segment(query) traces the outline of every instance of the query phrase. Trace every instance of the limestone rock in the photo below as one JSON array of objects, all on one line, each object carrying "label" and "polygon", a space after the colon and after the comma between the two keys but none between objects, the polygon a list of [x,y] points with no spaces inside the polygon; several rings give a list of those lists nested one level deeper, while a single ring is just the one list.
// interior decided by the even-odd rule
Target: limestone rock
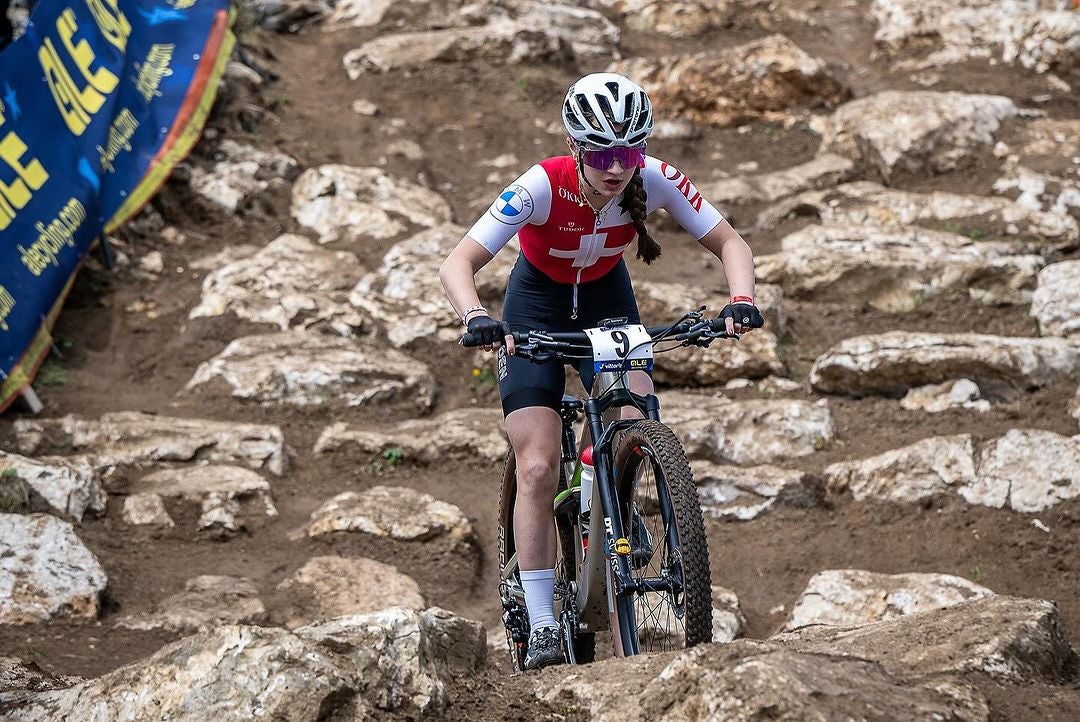
[{"label": "limestone rock", "polygon": [[27,663],[13,657],[0,656],[0,714],[4,711],[6,705],[13,706],[39,692],[70,686],[81,682],[82,678],[71,675],[55,676],[46,672],[33,662]]},{"label": "limestone rock", "polygon": [[824,472],[830,493],[837,494],[850,490],[856,500],[871,498],[899,502],[915,502],[940,493],[957,493],[970,503],[999,508],[1006,506],[1022,513],[1039,511],[1080,495],[1080,436],[1067,437],[1049,431],[1030,429],[1012,429],[1005,435],[989,442],[979,451],[975,450],[971,437],[965,434],[930,438],[873,457],[829,465]]},{"label": "limestone rock", "polygon": [[71,687],[40,693],[7,712],[11,720],[34,722],[62,719],[84,719],[89,709],[100,719],[117,720],[165,719],[188,722],[211,719],[229,722],[249,719],[254,715],[272,719],[314,722],[350,700],[357,683],[331,650],[300,639],[282,629],[247,626],[219,626],[171,643],[151,656]]},{"label": "limestone rock", "polygon": [[292,214],[300,224],[318,232],[320,244],[370,237],[378,239],[390,238],[406,230],[409,224],[427,227],[435,227],[451,222],[451,211],[446,201],[436,193],[416,184],[391,177],[382,169],[371,167],[354,167],[342,165],[325,165],[306,170],[295,182],[292,192]]},{"label": "limestone rock", "polygon": [[734,379],[726,383],[723,388],[727,391],[733,391],[743,389],[751,389],[766,398],[782,397],[804,390],[804,384],[790,379],[778,376],[769,376],[758,380],[754,380],[743,378]]},{"label": "limestone rock", "polygon": [[1032,0],[1004,3],[987,0],[965,0],[959,3],[946,0],[873,0],[870,13],[878,25],[874,38],[882,47],[893,52],[913,46],[922,48],[931,39],[934,52],[919,52],[919,59],[902,62],[898,67],[905,68],[936,67],[973,58],[990,58],[1001,47],[1001,60],[1010,64],[1016,63],[1040,73],[1052,68],[1068,70],[1080,55],[1080,18],[1066,9],[1067,3]]},{"label": "limestone rock", "polygon": [[459,508],[428,495],[405,487],[376,486],[362,493],[345,492],[330,499],[311,514],[311,520],[305,528],[306,536],[313,537],[338,531],[359,532],[402,541],[425,541],[447,537],[455,547],[472,548],[476,542],[475,531],[471,522]]},{"label": "limestone rock", "polygon": [[814,117],[809,125],[822,137],[820,152],[833,152],[870,163],[888,180],[899,170],[915,173],[944,172],[957,167],[975,150],[992,142],[1002,121],[1017,114],[1018,110],[1010,99],[1002,96],[976,95],[955,92],[911,91],[894,91],[890,90],[850,101],[837,109],[831,116]]},{"label": "limestone rock", "polygon": [[272,498],[269,482],[259,474],[241,467],[221,465],[200,465],[192,467],[165,469],[144,476],[133,484],[138,493],[183,499],[198,502],[202,508],[198,528],[226,532],[237,531],[257,524],[266,517],[276,517],[278,513]]},{"label": "limestone rock", "polygon": [[890,575],[852,569],[821,571],[812,577],[796,602],[784,626],[785,631],[812,625],[854,627],[911,614],[917,614],[992,595],[992,591],[960,577],[945,574],[915,573]]},{"label": "limestone rock", "polygon": [[183,591],[162,600],[153,612],[126,616],[115,623],[117,627],[136,630],[201,631],[227,625],[266,621],[267,613],[256,586],[245,577],[202,575],[187,580]]},{"label": "limestone rock", "polygon": [[1075,419],[1080,420],[1080,386],[1078,386],[1077,391],[1070,404],[1070,415]]},{"label": "limestone rock", "polygon": [[[1046,253],[1052,246],[1074,243],[1078,233],[1078,222],[1066,213],[1048,212],[1002,197],[959,194],[939,191],[920,193],[890,188],[868,181],[858,181],[824,189],[800,193],[761,212],[756,223],[761,227],[773,227],[792,213],[814,216],[827,226],[866,226],[881,229],[906,229],[912,225],[947,221],[959,223],[965,219],[980,219],[980,225],[989,224],[1002,236],[1008,238],[1014,253]],[[1013,240],[1017,233],[1056,239],[1057,243],[1041,247]],[[837,157],[827,153],[817,159]]]},{"label": "limestone rock", "polygon": [[673,37],[690,37],[702,35],[708,31],[718,31],[731,23],[737,11],[767,6],[767,0],[593,0],[593,4],[601,6],[620,14],[623,23],[628,27],[641,32],[656,33]]},{"label": "limestone rock", "polygon": [[[1057,174],[1033,169],[1007,159],[1004,165],[1002,177],[994,182],[992,188],[995,193],[1016,196],[1015,203],[1034,211],[1062,216],[1075,215],[1080,206],[1080,182],[1074,177],[1067,174]],[[1068,238],[1073,249],[1077,246],[1078,234],[1073,231]]]},{"label": "limestone rock", "polygon": [[[734,177],[699,184],[700,192],[720,209],[735,203],[760,202],[773,202],[811,189],[824,188],[830,189],[853,174],[854,164],[852,160],[836,154],[825,153],[799,165],[777,171],[755,175]],[[789,211],[785,211],[778,216],[782,219]],[[826,193],[829,191],[811,191],[811,193]]]},{"label": "limestone rock", "polygon": [[30,508],[30,486],[11,469],[6,469],[0,473],[0,513],[22,513]]},{"label": "limestone rock", "polygon": [[[429,346],[432,340],[456,341],[463,330],[460,319],[446,300],[439,279],[439,267],[449,253],[465,235],[466,229],[452,225],[445,225],[420,233],[393,246],[383,258],[379,269],[360,278],[349,295],[349,301],[366,315],[380,320],[385,327],[388,339],[396,347]],[[476,275],[476,286],[482,302],[489,304],[501,302],[509,275],[516,258],[517,244],[513,241]]]},{"label": "limestone rock", "polygon": [[890,230],[865,225],[823,226],[812,225],[790,234],[781,241],[781,252],[757,258],[759,276],[765,281],[782,285],[787,293],[804,297],[816,295],[833,299],[865,300],[873,307],[886,312],[902,312],[914,310],[926,299],[957,288],[966,288],[975,301],[995,304],[1024,302],[1035,284],[1036,273],[1045,261],[1039,256],[1014,254],[1012,246],[1005,242],[978,242],[957,234],[920,229]]},{"label": "limestone rock", "polygon": [[1076,373],[1080,366],[1080,347],[1058,338],[1023,338],[964,333],[944,334],[896,331],[883,334],[851,337],[833,346],[815,361],[810,373],[810,385],[819,392],[850,394],[898,393],[914,387],[961,378],[973,379],[986,395],[1005,396],[1015,389],[1036,388]]},{"label": "limestone rock", "polygon": [[850,492],[856,500],[876,499],[900,502],[915,502],[933,495],[955,491],[975,483],[977,477],[974,456],[974,445],[970,434],[926,438],[910,445],[861,460],[836,463],[825,467],[824,475],[829,492],[834,495]]},{"label": "limestone rock", "polygon": [[792,400],[766,400],[732,401],[726,399],[669,390],[663,394],[662,417],[679,437],[689,457],[746,465],[762,464],[811,454],[829,442],[836,433],[827,403]]},{"label": "limestone rock", "polygon": [[105,512],[107,497],[102,487],[98,473],[90,462],[84,458],[45,457],[33,459],[0,451],[0,476],[13,476],[22,479],[34,493],[41,496],[56,512],[67,515],[80,522],[87,511],[99,516]]},{"label": "limestone rock", "polygon": [[826,63],[809,55],[783,35],[771,35],[742,45],[693,55],[630,59],[612,64],[608,70],[634,78],[648,91],[654,104],[665,109],[667,116],[691,119],[700,123],[728,126],[751,119],[782,120],[800,108],[833,105],[846,99],[848,93],[828,71]]},{"label": "limestone rock", "polygon": [[743,521],[756,518],[778,504],[801,507],[817,506],[822,502],[822,486],[805,472],[766,465],[750,467],[724,465],[702,460],[693,460],[691,465],[703,512],[714,517]]},{"label": "limestone rock", "polygon": [[287,188],[286,181],[291,182],[299,172],[296,160],[286,154],[275,151],[266,151],[225,138],[218,147],[215,154],[215,162],[209,171],[197,166],[192,168],[190,184],[194,191],[233,214],[253,197],[269,188],[275,181]]},{"label": "limestone rock", "polygon": [[1080,496],[1080,436],[1067,437],[1048,431],[1032,429],[1012,429],[1003,436],[987,444],[978,457],[978,478],[959,492],[970,502],[1000,508],[1007,504],[1016,511],[1035,512]]},{"label": "limestone rock", "polygon": [[744,616],[737,596],[732,590],[714,584],[711,588],[711,595],[713,607],[712,614],[712,641],[716,643],[728,643],[740,636],[747,625],[747,621]]},{"label": "limestone rock", "polygon": [[373,346],[367,347],[356,340],[305,331],[291,331],[286,333],[248,336],[233,341],[217,356],[199,366],[186,388],[190,390],[221,380],[228,387],[232,396],[265,404],[281,403],[304,407],[332,404],[345,407],[370,406],[397,403],[425,412],[433,402],[434,380],[426,365],[393,349]]},{"label": "limestone rock", "polygon": [[[398,69],[421,67],[429,63],[486,60],[509,64],[542,60],[569,60],[574,58],[595,63],[618,57],[619,29],[602,14],[574,3],[527,0],[503,0],[495,3],[480,3],[473,6],[478,10],[476,22],[469,22],[470,26],[385,34],[345,54],[343,63],[349,77],[354,80],[367,73],[383,73]],[[445,14],[440,21],[446,25]]]},{"label": "limestone rock", "polygon": [[97,468],[158,461],[188,461],[198,457],[211,462],[238,463],[256,469],[264,468],[275,475],[283,474],[286,463],[283,434],[277,426],[212,420],[168,417],[136,412],[105,413],[99,420],[83,419],[74,415],[50,419],[17,419],[14,425],[18,446],[25,455],[59,449],[85,453]]},{"label": "limestone rock", "polygon": [[56,618],[95,619],[99,612],[100,597],[107,583],[106,573],[95,555],[82,544],[71,524],[49,515],[39,514],[26,515],[0,514],[0,624],[29,624]]},{"label": "limestone rock", "polygon": [[383,431],[376,431],[353,427],[343,422],[333,424],[321,433],[314,447],[315,454],[355,446],[365,453],[377,454],[389,448],[400,449],[403,461],[436,464],[452,458],[482,459],[491,462],[501,462],[506,456],[507,442],[502,427],[503,416],[499,409],[464,408],[449,411],[429,419],[414,419],[401,422]]},{"label": "limestone rock", "polygon": [[286,626],[290,628],[338,617],[370,613],[393,607],[420,610],[427,607],[418,585],[412,578],[398,571],[396,567],[366,558],[348,558],[336,556],[320,556],[311,559],[277,587],[296,600],[290,610]]},{"label": "limestone rock", "polygon": [[611,722],[622,719],[703,720],[783,719],[790,720],[905,719],[948,719],[960,722],[987,722],[990,713],[986,701],[972,686],[953,680],[906,680],[890,674],[871,662],[786,649],[777,644],[738,640],[727,645],[701,644],[674,657],[654,655],[623,660],[607,660],[568,672],[554,686],[544,685],[536,694],[558,707],[577,707],[590,719]]},{"label": "limestone rock", "polygon": [[253,715],[270,719],[312,722],[329,717],[367,719],[394,714],[413,718],[444,713],[449,702],[449,687],[480,670],[485,660],[482,625],[435,608],[420,612],[396,608],[375,614],[346,617],[321,625],[305,627],[291,633],[281,629],[249,626],[219,626],[174,642],[148,658],[70,687],[31,694],[3,713],[11,720],[43,722],[58,719],[82,719],[89,708],[101,719],[164,719],[193,722],[211,718],[229,722],[250,719]]},{"label": "limestone rock", "polygon": [[983,412],[990,409],[991,405],[989,400],[982,398],[982,393],[977,384],[969,379],[960,379],[940,384],[933,384],[910,389],[901,401],[901,407],[911,410],[922,410],[932,414],[955,408],[963,408]]},{"label": "limestone rock", "polygon": [[485,663],[487,654],[484,626],[435,607],[422,611],[395,608],[369,614],[345,617],[295,630],[297,637],[332,650],[351,672],[360,699],[376,709],[397,711],[417,718],[442,712],[449,706],[451,688],[457,678],[477,674]]},{"label": "limestone rock", "polygon": [[189,313],[189,318],[214,317],[232,313],[242,319],[275,325],[283,332],[292,327],[306,328],[323,325],[328,326],[342,335],[350,335],[354,330],[370,325],[370,318],[354,309],[347,301],[348,291],[364,271],[356,256],[349,252],[324,250],[299,234],[283,234],[254,254],[219,265],[203,279],[201,302]]},{"label": "limestone rock", "polygon": [[176,525],[167,512],[162,497],[155,493],[136,493],[125,497],[122,513],[122,517],[125,523],[135,526],[145,526],[171,528]]},{"label": "limestone rock", "polygon": [[737,341],[723,339],[717,340],[708,348],[689,347],[657,358],[654,367],[654,378],[658,383],[679,386],[711,386],[723,383],[734,378],[761,378],[783,370],[783,364],[779,356],[779,345],[777,337],[770,331],[759,329],[744,335]]},{"label": "limestone rock", "polygon": [[1080,260],[1071,260],[1053,264],[1045,267],[1038,273],[1038,286],[1032,296],[1031,316],[1037,318],[1041,335],[1054,335],[1066,337],[1075,336],[1080,337]]},{"label": "limestone rock", "polygon": [[814,627],[779,635],[773,639],[804,652],[835,655],[875,662],[891,674],[910,678],[946,674],[979,673],[1001,681],[1057,683],[1063,679],[1067,666],[1076,660],[1066,637],[1060,613],[1053,602],[991,595],[921,614],[888,619],[856,628]]}]

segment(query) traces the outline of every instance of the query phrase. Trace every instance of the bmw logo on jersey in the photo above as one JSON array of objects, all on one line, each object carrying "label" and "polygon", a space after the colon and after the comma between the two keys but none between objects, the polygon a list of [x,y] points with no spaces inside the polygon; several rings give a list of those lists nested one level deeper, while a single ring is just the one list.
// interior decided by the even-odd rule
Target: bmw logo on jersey
[{"label": "bmw logo on jersey", "polygon": [[518,225],[526,221],[532,214],[534,207],[533,199],[527,189],[519,185],[513,185],[506,188],[491,206],[490,211],[491,215],[500,222],[511,225]]}]

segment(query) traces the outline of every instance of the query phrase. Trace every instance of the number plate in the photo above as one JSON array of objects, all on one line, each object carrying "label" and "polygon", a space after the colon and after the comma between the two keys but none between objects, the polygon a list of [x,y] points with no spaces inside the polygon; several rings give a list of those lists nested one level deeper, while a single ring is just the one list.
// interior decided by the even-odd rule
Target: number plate
[{"label": "number plate", "polygon": [[602,328],[593,328],[585,330],[592,344],[594,361],[594,372],[604,372],[638,370],[647,371],[653,369],[653,351],[651,338],[643,325],[638,324]]}]

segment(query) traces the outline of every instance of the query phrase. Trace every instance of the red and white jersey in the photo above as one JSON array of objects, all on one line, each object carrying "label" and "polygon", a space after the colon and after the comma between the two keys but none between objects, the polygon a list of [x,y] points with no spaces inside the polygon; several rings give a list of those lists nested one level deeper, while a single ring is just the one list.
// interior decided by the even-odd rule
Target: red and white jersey
[{"label": "red and white jersey", "polygon": [[[517,233],[523,255],[535,266],[557,283],[578,283],[596,280],[613,269],[626,249],[636,238],[636,231],[628,214],[619,207],[620,195],[597,212],[580,193],[576,165],[572,155],[547,159],[529,169],[503,191],[488,210],[472,227],[467,234],[494,255]],[[641,173],[647,197],[647,214],[663,207],[697,241],[724,220],[722,214],[705,200],[686,176],[672,166],[647,155]]]}]

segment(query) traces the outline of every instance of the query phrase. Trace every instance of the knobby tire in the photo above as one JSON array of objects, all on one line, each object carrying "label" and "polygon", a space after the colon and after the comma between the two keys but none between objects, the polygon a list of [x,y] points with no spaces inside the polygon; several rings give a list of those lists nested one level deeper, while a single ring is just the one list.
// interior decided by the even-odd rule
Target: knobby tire
[{"label": "knobby tire", "polygon": [[[711,640],[712,630],[711,578],[703,519],[696,487],[681,444],[675,434],[660,422],[643,419],[623,433],[615,452],[616,488],[626,536],[631,537],[631,510],[634,503],[641,502],[644,521],[652,535],[652,553],[643,569],[631,569],[633,577],[658,577],[660,568],[681,567],[683,590],[681,600],[665,592],[625,593],[616,600],[616,615],[624,650],[635,640],[639,653],[690,647]],[[677,549],[666,543],[668,528],[674,524]],[[670,504],[660,503],[665,488]],[[642,488],[635,488],[635,478],[641,475]]]}]

